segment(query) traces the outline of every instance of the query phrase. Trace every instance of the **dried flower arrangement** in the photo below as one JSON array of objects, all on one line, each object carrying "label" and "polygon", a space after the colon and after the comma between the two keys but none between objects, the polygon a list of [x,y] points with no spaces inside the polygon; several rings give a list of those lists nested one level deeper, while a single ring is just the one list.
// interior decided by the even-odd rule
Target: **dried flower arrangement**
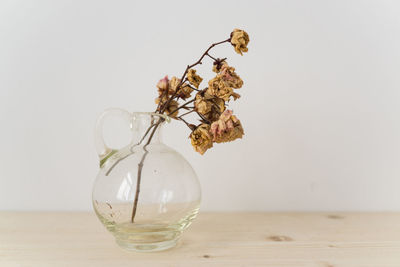
[{"label": "dried flower arrangement", "polygon": [[[191,142],[195,150],[201,154],[203,154],[216,143],[229,142],[242,137],[244,133],[240,121],[233,115],[231,110],[226,109],[226,105],[232,97],[235,100],[241,96],[233,91],[242,87],[243,83],[242,79],[237,75],[234,68],[228,65],[225,58],[221,59],[210,56],[209,51],[215,46],[224,43],[231,43],[237,53],[241,54],[248,51],[249,35],[244,31],[239,29],[235,29],[227,40],[212,44],[203,54],[198,61],[193,64],[188,66],[180,79],[174,76],[170,80],[167,76],[160,80],[157,85],[159,97],[156,100],[157,107],[156,112],[160,113],[164,113],[177,120],[184,122],[192,131],[190,135]],[[203,79],[196,73],[195,66],[201,64],[206,55],[213,60],[213,71],[216,72],[216,76],[208,82],[208,86],[200,91],[199,87]],[[196,125],[188,123],[183,117],[193,112],[197,113],[200,118],[201,124]],[[185,101],[191,97],[193,90],[197,92],[192,99],[180,105],[178,102],[180,99]],[[178,117],[180,108],[188,111]],[[194,102],[194,106],[190,107],[188,105]]]},{"label": "dried flower arrangement", "polygon": [[[203,154],[216,143],[229,142],[242,137],[244,133],[241,123],[233,113],[232,110],[226,108],[227,104],[231,99],[236,100],[241,97],[233,89],[240,89],[243,85],[243,80],[235,73],[235,68],[228,65],[225,58],[216,58],[210,55],[210,50],[215,46],[226,43],[230,43],[238,54],[243,55],[243,53],[248,51],[249,36],[245,31],[238,29],[234,29],[229,38],[223,41],[211,44],[210,46],[195,63],[187,66],[181,78],[173,77],[170,80],[167,75],[157,83],[158,92],[158,96],[155,101],[157,105],[155,113],[165,114],[174,119],[185,123],[191,130],[190,137],[192,145],[197,152]],[[212,71],[216,73],[216,76],[208,82],[208,87],[199,90],[200,85],[203,80],[197,73],[194,67],[200,64],[206,56],[213,60],[213,64]],[[139,165],[137,180],[137,185],[131,219],[133,224],[137,208],[142,169],[147,153],[146,148]],[[144,135],[150,134],[145,147],[149,144],[157,128],[165,120],[161,119],[156,122],[153,122]],[[199,116],[200,124],[197,125],[187,122],[183,117],[191,113],[195,113]],[[180,110],[186,110],[183,114],[179,115]],[[179,104],[181,100],[186,102]],[[194,106],[189,106],[192,102]],[[193,91],[197,93],[192,95]]]}]

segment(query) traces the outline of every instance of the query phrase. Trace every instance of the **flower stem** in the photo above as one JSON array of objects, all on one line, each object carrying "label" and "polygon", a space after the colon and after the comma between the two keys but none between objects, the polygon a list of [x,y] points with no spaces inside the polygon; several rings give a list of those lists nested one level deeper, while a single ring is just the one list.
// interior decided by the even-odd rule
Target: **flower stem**
[{"label": "flower stem", "polygon": [[206,55],[215,61],[217,61],[217,59],[212,56],[208,53]]},{"label": "flower stem", "polygon": [[133,206],[132,211],[131,219],[131,223],[134,223],[135,216],[136,214],[139,197],[140,190],[141,178],[144,162],[146,157],[148,153],[147,147],[151,141],[158,127],[164,120],[160,118],[158,122],[155,125],[150,135],[148,140],[144,146],[143,148],[145,152],[142,157],[140,163],[139,161],[138,168],[137,179],[135,197]]},{"label": "flower stem", "polygon": [[193,99],[183,104],[171,112],[169,113],[171,114],[175,113],[177,111],[182,108],[183,108],[189,104],[195,101],[195,99]]},{"label": "flower stem", "polygon": [[193,110],[191,110],[179,116],[178,118],[182,118],[184,116],[189,114],[193,112],[195,112],[194,108]]}]

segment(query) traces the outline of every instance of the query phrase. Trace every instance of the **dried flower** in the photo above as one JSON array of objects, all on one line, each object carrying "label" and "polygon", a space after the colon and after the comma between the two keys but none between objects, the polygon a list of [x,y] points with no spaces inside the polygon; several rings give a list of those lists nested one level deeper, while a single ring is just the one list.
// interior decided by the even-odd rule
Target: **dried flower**
[{"label": "dried flower", "polygon": [[185,100],[186,99],[190,97],[192,92],[193,92],[193,90],[189,85],[185,83],[186,84],[183,84],[181,89],[179,90],[178,95],[181,98]]},{"label": "dried flower", "polygon": [[169,90],[173,93],[171,94],[175,93],[176,90],[178,85],[179,85],[181,80],[178,78],[174,76],[173,76],[169,82]]},{"label": "dried flower", "polygon": [[196,88],[198,88],[203,79],[198,75],[196,74],[196,70],[193,69],[189,69],[187,74],[187,78],[192,85]]},{"label": "dried flower", "polygon": [[223,99],[216,97],[211,95],[206,92],[198,92],[200,93],[196,94],[194,105],[197,112],[201,114],[208,120],[212,122],[213,121],[217,120],[222,113],[225,109],[225,103]]},{"label": "dried flower", "polygon": [[[221,98],[226,101],[229,101],[230,97],[234,94],[233,91],[233,89],[226,84],[222,79],[220,75],[217,75],[217,76],[209,81],[209,86],[207,90],[207,93],[214,96]],[[235,95],[239,95],[237,94],[235,94]]]},{"label": "dried flower", "polygon": [[221,115],[219,119],[211,124],[210,131],[213,136],[213,141],[217,143],[228,142],[232,141],[238,138],[242,138],[244,131],[240,122],[233,114],[232,110],[225,110]]},{"label": "dried flower", "polygon": [[174,76],[171,79],[169,82],[169,88],[171,96],[173,94],[174,94],[177,89],[178,86],[180,85],[180,88],[177,94],[177,96],[178,96],[183,99],[186,99],[190,97],[193,90],[188,84],[179,85],[181,81],[182,80]]},{"label": "dried flower", "polygon": [[163,77],[165,78],[160,79],[156,86],[157,86],[160,97],[166,90],[170,89],[169,88],[169,81],[168,76]]},{"label": "dried flower", "polygon": [[242,52],[247,52],[248,50],[247,46],[249,42],[249,36],[245,31],[238,29],[234,29],[234,30],[231,34],[231,43],[234,47],[235,51],[239,54],[243,55]]},{"label": "dried flower", "polygon": [[224,60],[218,59],[216,59],[218,60],[213,62],[213,66],[212,71],[216,73],[219,73],[222,67],[223,66],[228,64],[225,62],[225,58]]},{"label": "dried flower", "polygon": [[[168,104],[168,105],[165,110],[165,113],[169,116],[175,118],[176,118],[179,112],[179,111],[175,109],[177,109],[179,104],[177,101],[173,100],[171,100]],[[168,102],[168,99],[165,97],[163,97],[163,98],[160,105],[162,106]],[[156,104],[159,104],[160,100],[160,98],[156,98],[155,101]],[[171,113],[172,112],[174,113]]]},{"label": "dried flower", "polygon": [[211,110],[211,103],[203,96],[199,93],[197,94],[196,95],[194,104],[196,111],[203,115],[207,113]]},{"label": "dried flower", "polygon": [[243,80],[236,74],[235,69],[234,67],[227,66],[229,65],[227,64],[226,63],[221,66],[220,73],[222,79],[226,84],[228,86],[237,89],[241,88],[243,84]]},{"label": "dried flower", "polygon": [[191,143],[195,150],[196,151],[203,155],[207,150],[213,146],[212,137],[210,133],[210,125],[204,123],[200,125],[190,134]]}]

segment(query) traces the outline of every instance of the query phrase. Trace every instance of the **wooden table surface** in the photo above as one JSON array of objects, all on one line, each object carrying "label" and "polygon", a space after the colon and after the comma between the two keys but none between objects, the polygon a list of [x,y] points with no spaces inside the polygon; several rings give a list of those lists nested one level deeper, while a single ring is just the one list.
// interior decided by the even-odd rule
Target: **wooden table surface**
[{"label": "wooden table surface", "polygon": [[104,229],[93,213],[75,212],[0,212],[0,267],[29,266],[39,267],[86,266],[105,266],[109,267],[128,266],[263,266],[285,267],[289,266],[300,267],[304,266],[323,267],[357,266],[368,267],[400,267],[400,213],[201,213],[184,235],[177,247],[166,251],[151,253],[136,253],[123,251],[116,245],[111,234]]}]

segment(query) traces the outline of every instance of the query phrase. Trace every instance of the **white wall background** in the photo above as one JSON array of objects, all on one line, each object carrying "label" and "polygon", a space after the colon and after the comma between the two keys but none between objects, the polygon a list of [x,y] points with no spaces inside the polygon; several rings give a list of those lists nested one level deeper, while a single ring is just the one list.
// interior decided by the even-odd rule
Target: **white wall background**
[{"label": "white wall background", "polygon": [[[0,1],[0,210],[91,210],[91,188],[99,165],[94,148],[93,131],[95,119],[107,107],[119,107],[134,111],[152,111],[156,94],[155,83],[165,74],[180,76],[186,65],[194,61],[211,42],[225,39],[234,27],[246,29],[250,35],[249,53],[240,58],[229,45],[214,50],[216,56],[226,57],[245,81],[241,99],[231,105],[244,125],[246,134],[243,140],[215,147],[202,157],[193,151],[187,138],[188,132],[182,124],[174,123],[166,128],[165,141],[183,154],[197,170],[203,189],[202,210],[400,210],[400,3],[395,1],[255,1],[250,3],[241,1],[136,1]],[[205,77],[211,77],[209,70],[210,65],[199,68]],[[121,132],[119,141],[108,141],[123,144],[127,135]]]}]

